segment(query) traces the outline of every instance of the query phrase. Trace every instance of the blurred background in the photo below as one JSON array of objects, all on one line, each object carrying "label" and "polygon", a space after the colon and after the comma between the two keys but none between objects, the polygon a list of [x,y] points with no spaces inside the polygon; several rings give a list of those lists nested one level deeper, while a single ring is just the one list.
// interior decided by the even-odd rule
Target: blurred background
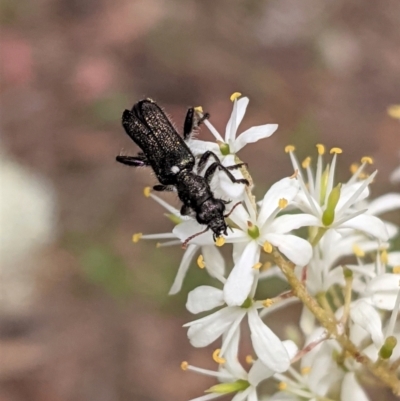
[{"label": "blurred background", "polygon": [[[219,131],[223,133],[232,108],[229,96],[237,90],[251,99],[241,130],[264,123],[279,123],[279,129],[271,138],[245,148],[239,155],[248,164],[256,184],[255,193],[261,196],[271,183],[293,172],[283,146],[295,144],[299,158],[315,155],[315,143],[344,148],[338,167],[338,179],[347,180],[350,164],[366,155],[373,157],[380,176],[373,188],[373,196],[400,189],[390,184],[388,176],[400,162],[400,123],[387,115],[387,106],[400,102],[400,2],[394,0],[384,2],[299,0],[262,1],[202,0],[0,0],[1,24],[1,139],[0,143],[1,217],[0,401],[37,401],[186,400],[200,395],[214,381],[179,370],[182,359],[204,367],[214,367],[210,357],[212,350],[192,349],[181,326],[193,318],[184,309],[187,292],[200,282],[207,282],[206,272],[193,268],[180,295],[167,296],[182,255],[180,247],[155,249],[155,243],[143,241],[133,245],[131,239],[134,232],[153,233],[170,232],[172,225],[159,205],[143,196],[143,187],[156,183],[149,170],[133,170],[114,162],[118,153],[135,154],[138,150],[120,127],[121,112],[143,97],[150,97],[161,103],[180,128],[188,106],[202,105]],[[271,316],[267,323],[282,333],[282,319]],[[175,206],[180,205],[172,193],[164,197]],[[204,127],[199,136],[210,141],[211,136]],[[389,392],[381,391],[380,400],[391,399]]]}]

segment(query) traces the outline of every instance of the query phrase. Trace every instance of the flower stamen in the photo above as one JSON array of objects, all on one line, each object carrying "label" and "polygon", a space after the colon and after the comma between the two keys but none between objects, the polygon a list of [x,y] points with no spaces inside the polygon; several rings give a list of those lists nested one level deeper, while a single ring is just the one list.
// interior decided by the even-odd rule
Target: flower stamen
[{"label": "flower stamen", "polygon": [[204,261],[203,255],[200,254],[197,259],[197,264],[200,269],[204,269],[206,266],[205,262]]},{"label": "flower stamen", "polygon": [[141,233],[137,233],[133,234],[132,238],[132,242],[135,243],[140,242],[138,241],[142,238],[143,234]]},{"label": "flower stamen", "polygon": [[272,253],[273,248],[272,244],[267,241],[265,241],[263,245],[263,250],[267,253]]},{"label": "flower stamen", "polygon": [[150,197],[151,191],[151,187],[148,186],[143,189],[143,193],[145,197]]},{"label": "flower stamen", "polygon": [[221,349],[217,349],[213,352],[212,356],[213,360],[217,363],[219,364],[223,364],[227,361],[224,358],[220,357],[220,353]]},{"label": "flower stamen", "polygon": [[230,96],[230,100],[233,102],[239,98],[239,97],[243,95],[239,92],[235,92]]}]

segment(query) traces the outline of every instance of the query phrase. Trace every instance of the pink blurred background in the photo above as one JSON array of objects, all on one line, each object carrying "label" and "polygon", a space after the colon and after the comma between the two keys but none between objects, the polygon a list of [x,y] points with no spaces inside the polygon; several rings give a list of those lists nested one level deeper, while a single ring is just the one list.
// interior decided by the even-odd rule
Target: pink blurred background
[{"label": "pink blurred background", "polygon": [[[372,191],[374,196],[396,189],[387,177],[399,163],[400,125],[386,114],[387,106],[400,102],[400,2],[393,0],[383,2],[296,0],[267,1],[155,0],[1,0],[1,131],[2,273],[0,319],[0,401],[38,401],[185,400],[199,395],[214,382],[179,370],[182,359],[206,367],[213,367],[210,356],[212,349],[198,350],[190,348],[182,325],[193,318],[184,309],[187,292],[200,282],[208,282],[205,273],[192,269],[181,294],[169,298],[167,294],[183,252],[179,247],[155,249],[152,242],[131,243],[133,232],[155,233],[169,231],[172,227],[160,206],[142,195],[143,187],[156,183],[149,171],[132,170],[114,162],[121,150],[130,155],[138,150],[123,131],[120,122],[121,112],[143,97],[150,97],[162,104],[180,128],[188,106],[202,105],[211,115],[211,122],[223,132],[231,111],[230,95],[237,90],[251,99],[242,127],[277,122],[280,129],[269,139],[247,147],[239,154],[248,164],[257,186],[254,191],[259,196],[276,180],[293,172],[284,148],[288,143],[295,145],[300,159],[315,154],[315,143],[341,147],[338,178],[346,181],[350,164],[365,155],[372,156],[380,173]],[[280,320],[271,318],[267,323],[282,331]],[[176,207],[179,203],[172,193],[164,197]],[[382,391],[379,400],[391,400],[391,393]],[[212,139],[204,127],[199,137]],[[391,218],[400,224],[400,217],[392,213]]]}]

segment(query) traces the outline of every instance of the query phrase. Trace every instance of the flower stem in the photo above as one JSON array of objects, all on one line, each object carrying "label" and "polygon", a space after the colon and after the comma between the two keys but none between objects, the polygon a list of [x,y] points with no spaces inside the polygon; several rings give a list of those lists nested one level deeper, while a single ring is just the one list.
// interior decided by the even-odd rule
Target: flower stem
[{"label": "flower stem", "polygon": [[361,352],[342,330],[333,315],[321,308],[317,302],[308,292],[304,285],[296,276],[294,272],[295,265],[287,260],[275,249],[271,252],[275,262],[285,275],[294,293],[311,312],[332,337],[340,344],[342,348],[358,362],[366,367],[372,374],[378,378],[389,387],[390,387],[395,395],[400,395],[400,380],[397,378],[396,373],[385,366],[377,366],[368,356]]}]

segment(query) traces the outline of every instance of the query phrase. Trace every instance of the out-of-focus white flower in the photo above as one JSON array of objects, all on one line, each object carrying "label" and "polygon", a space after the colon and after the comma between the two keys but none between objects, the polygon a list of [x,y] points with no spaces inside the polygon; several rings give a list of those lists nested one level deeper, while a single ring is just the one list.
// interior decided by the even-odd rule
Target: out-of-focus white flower
[{"label": "out-of-focus white flower", "polygon": [[[253,143],[270,136],[277,130],[278,124],[267,124],[253,127],[245,131],[237,136],[237,131],[246,111],[249,100],[247,97],[240,97],[241,93],[234,93],[231,97],[233,104],[233,110],[226,127],[224,139],[219,133],[209,120],[205,120],[204,123],[216,139],[216,143],[192,139],[187,142],[194,155],[202,155],[207,151],[211,151],[217,155],[225,167],[231,166],[237,163],[235,156],[243,147],[250,143]],[[231,199],[238,199],[243,195],[244,189],[244,185],[233,185],[229,178],[222,171],[215,174],[218,178],[218,185],[216,185],[216,194],[220,195],[218,189],[220,189],[224,195]],[[238,170],[232,170],[232,174],[237,178],[243,178],[242,173]]]},{"label": "out-of-focus white flower", "polygon": [[[181,365],[183,369],[214,377],[220,380],[220,384],[214,385],[205,392],[209,394],[190,400],[193,401],[204,401],[220,397],[229,394],[235,394],[233,401],[258,401],[260,399],[257,393],[257,388],[261,382],[273,376],[275,371],[264,365],[260,359],[253,361],[250,369],[247,372],[239,362],[238,359],[239,333],[237,331],[232,338],[229,346],[225,353],[224,360],[218,371],[214,371],[203,369],[184,363]],[[295,355],[297,348],[292,341],[284,341],[283,345],[290,358]]]},{"label": "out-of-focus white flower", "polygon": [[54,190],[50,182],[26,169],[7,157],[0,143],[0,182],[1,188],[0,193],[0,246],[1,274],[0,311],[12,314],[23,312],[31,305],[35,295],[36,274],[39,267],[42,263],[40,259],[40,252],[47,245],[53,242],[56,237],[56,199]]},{"label": "out-of-focus white flower", "polygon": [[[285,348],[283,343],[261,319],[257,310],[263,307],[262,302],[249,299],[241,306],[226,306],[210,315],[195,321],[185,324],[184,327],[189,327],[188,333],[188,337],[192,345],[196,347],[204,347],[210,344],[223,335],[223,344],[221,348],[220,356],[225,357],[226,350],[231,346],[231,342],[239,335],[241,322],[247,315],[253,347],[259,359],[269,368],[276,372],[282,372],[288,369],[290,365],[290,358]],[[189,293],[188,300],[186,306],[189,311],[193,313],[200,313],[227,304],[223,291],[209,286],[200,286]]]}]

